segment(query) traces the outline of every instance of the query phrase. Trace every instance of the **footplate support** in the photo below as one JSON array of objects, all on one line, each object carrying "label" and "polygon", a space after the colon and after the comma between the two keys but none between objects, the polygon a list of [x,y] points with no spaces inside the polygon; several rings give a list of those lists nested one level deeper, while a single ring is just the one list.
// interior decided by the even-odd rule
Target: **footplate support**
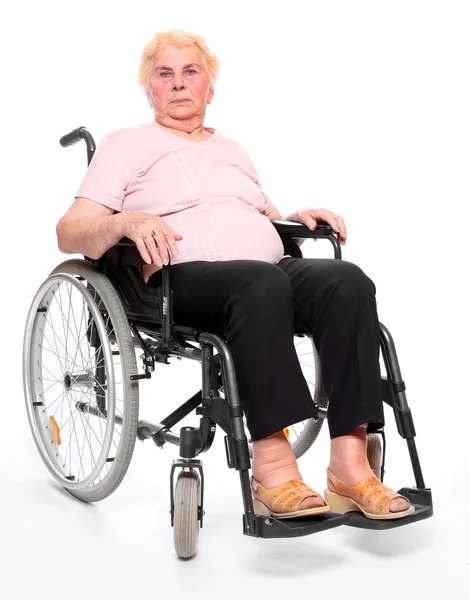
[{"label": "footplate support", "polygon": [[330,512],[322,515],[292,519],[279,519],[258,515],[253,515],[253,527],[250,533],[247,530],[245,517],[243,517],[243,531],[245,535],[249,535],[260,538],[288,538],[304,536],[323,531],[339,526],[347,524],[350,515]]}]

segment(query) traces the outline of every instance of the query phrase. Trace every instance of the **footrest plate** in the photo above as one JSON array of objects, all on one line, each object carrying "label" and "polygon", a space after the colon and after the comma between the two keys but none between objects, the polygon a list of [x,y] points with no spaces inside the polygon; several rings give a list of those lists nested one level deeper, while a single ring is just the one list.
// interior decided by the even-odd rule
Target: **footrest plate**
[{"label": "footrest plate", "polygon": [[304,536],[312,534],[346,524],[347,524],[350,515],[330,512],[325,514],[314,517],[305,517],[293,519],[277,519],[259,515],[255,515],[253,520],[254,524],[252,532],[248,532],[246,528],[246,520],[243,516],[243,526],[244,534],[262,538],[284,538]]},{"label": "footrest plate", "polygon": [[411,503],[415,508],[415,512],[411,515],[397,519],[383,520],[376,520],[365,517],[361,512],[357,511],[347,513],[349,517],[347,524],[348,526],[367,529],[379,530],[392,529],[428,518],[433,515],[433,509],[431,491],[429,488],[424,489],[412,488],[407,488],[398,489],[398,493],[408,498]]}]

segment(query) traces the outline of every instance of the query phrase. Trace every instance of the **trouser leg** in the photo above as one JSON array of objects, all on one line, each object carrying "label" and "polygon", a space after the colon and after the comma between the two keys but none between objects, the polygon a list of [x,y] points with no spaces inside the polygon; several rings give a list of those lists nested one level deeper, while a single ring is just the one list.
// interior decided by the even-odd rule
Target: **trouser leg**
[{"label": "trouser leg", "polygon": [[[261,439],[294,423],[318,416],[299,363],[293,341],[294,331],[294,319],[292,290],[288,276],[275,265],[260,261],[243,260],[213,262],[201,261],[179,264],[171,268],[171,286],[173,290],[174,323],[202,329],[224,337],[233,357],[241,404],[246,415],[248,427],[253,440]],[[149,285],[159,285],[162,277],[160,273],[150,279]]]},{"label": "trouser leg", "polygon": [[368,432],[375,431],[384,425],[384,416],[381,391],[381,377],[379,363],[379,351],[380,337],[375,295],[376,289],[371,279],[355,264],[342,260],[330,259],[284,258],[276,265],[288,275],[293,291],[294,321],[295,332],[311,333],[320,358],[323,385],[329,401],[328,410],[328,422],[331,438],[337,437],[353,430],[362,423],[368,422]]}]

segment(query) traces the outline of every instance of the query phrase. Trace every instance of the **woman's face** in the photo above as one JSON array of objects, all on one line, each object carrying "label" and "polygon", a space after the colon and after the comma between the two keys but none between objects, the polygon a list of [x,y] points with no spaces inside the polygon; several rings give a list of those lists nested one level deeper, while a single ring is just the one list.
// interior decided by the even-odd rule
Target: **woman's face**
[{"label": "woman's face", "polygon": [[160,51],[155,60],[154,68],[150,83],[151,92],[154,102],[153,106],[156,116],[178,120],[189,119],[197,115],[204,116],[206,105],[212,101],[214,93],[210,86],[208,73],[203,66],[199,51],[195,48],[180,48],[173,46],[167,46]]}]

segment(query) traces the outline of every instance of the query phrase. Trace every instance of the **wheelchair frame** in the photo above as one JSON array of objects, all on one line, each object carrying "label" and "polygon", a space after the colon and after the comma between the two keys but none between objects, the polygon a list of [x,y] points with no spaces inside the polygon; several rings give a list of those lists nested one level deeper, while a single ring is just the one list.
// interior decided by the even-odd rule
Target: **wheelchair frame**
[{"label": "wheelchair frame", "polygon": [[[174,461],[170,474],[171,492],[171,524],[174,525],[174,476],[176,469],[198,469],[201,479],[201,493],[198,514],[199,524],[203,525],[203,493],[204,487],[202,463],[195,457],[209,449],[213,441],[217,424],[225,433],[225,445],[228,467],[239,471],[244,511],[243,516],[243,531],[245,535],[266,538],[293,537],[307,535],[342,525],[371,529],[390,529],[428,518],[433,514],[431,489],[425,486],[415,441],[416,432],[407,399],[393,340],[387,328],[380,323],[380,344],[387,375],[381,378],[383,401],[393,409],[399,435],[406,440],[416,484],[412,487],[403,487],[397,492],[407,498],[415,507],[415,512],[407,517],[391,520],[372,520],[357,512],[341,514],[329,513],[316,517],[282,520],[255,514],[250,489],[249,471],[251,464],[232,357],[225,341],[219,336],[191,328],[174,325],[170,273],[170,264],[162,267],[162,287],[152,290],[142,282],[139,254],[133,241],[124,238],[97,260],[84,258],[101,269],[109,278],[121,297],[136,342],[143,350],[144,373],[130,376],[133,380],[150,378],[156,362],[167,363],[170,356],[183,357],[202,362],[202,390],[157,424],[142,420],[138,421],[137,436],[141,441],[151,438],[159,448],[168,442],[179,447],[180,458]],[[299,238],[327,239],[333,244],[334,259],[341,259],[341,249],[336,235],[328,224],[320,223],[314,232],[299,223],[273,222],[284,244],[286,254],[302,257],[302,253],[294,239]],[[60,138],[60,144],[65,147],[85,139],[89,166],[96,147],[92,136],[83,126]],[[170,429],[194,410],[200,417],[200,427],[181,427],[179,436]],[[143,340],[140,332],[161,336],[159,341]],[[327,409],[317,405],[319,415],[327,419]],[[223,402],[218,391],[223,384],[225,398]],[[384,457],[383,453],[381,480],[384,473]],[[199,343],[200,349],[193,346],[191,342]],[[128,280],[122,285],[124,276]],[[160,306],[160,313],[154,309]]]}]

